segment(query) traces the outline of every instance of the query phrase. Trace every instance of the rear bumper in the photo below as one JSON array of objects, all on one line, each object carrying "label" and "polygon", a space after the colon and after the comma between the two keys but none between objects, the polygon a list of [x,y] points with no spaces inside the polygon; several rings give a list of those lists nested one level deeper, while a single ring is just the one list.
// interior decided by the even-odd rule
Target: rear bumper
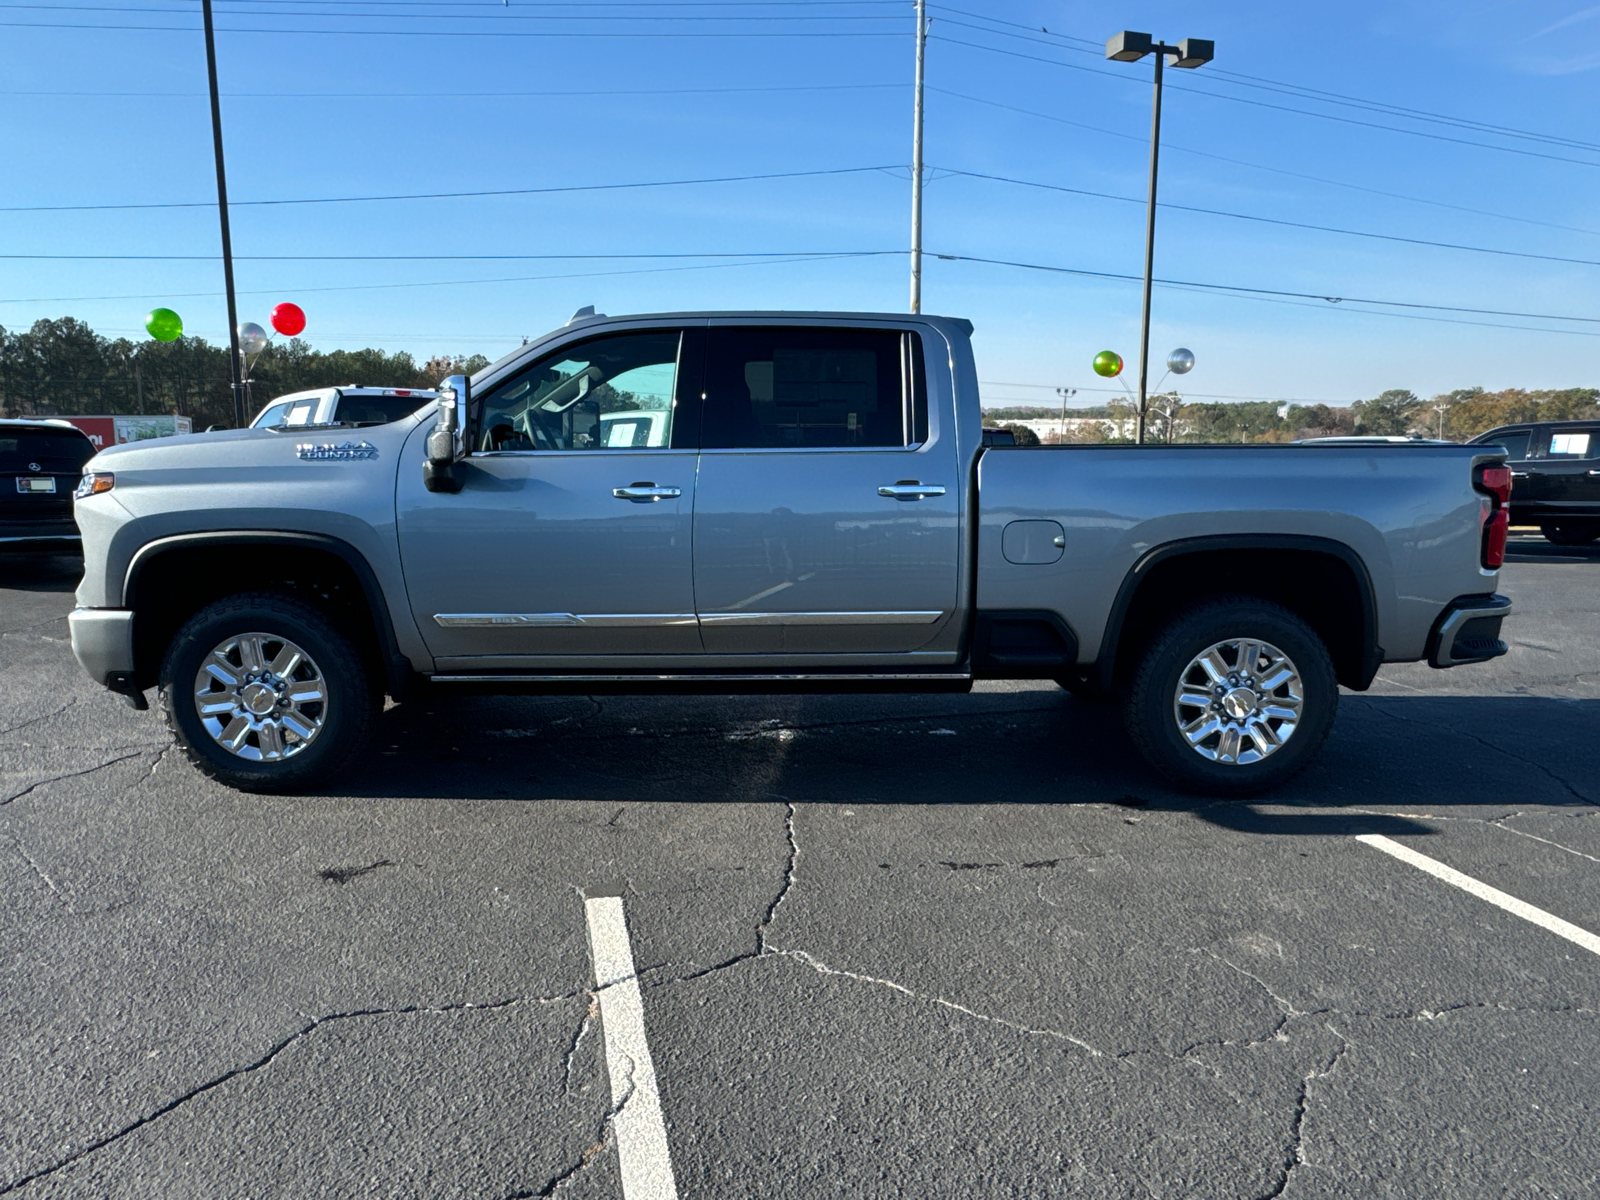
[{"label": "rear bumper", "polygon": [[145,707],[143,698],[134,681],[133,611],[126,609],[80,608],[73,610],[68,616],[71,645],[75,657],[93,679],[111,690],[128,697],[135,707]]},{"label": "rear bumper", "polygon": [[1507,654],[1508,646],[1499,637],[1502,620],[1513,610],[1509,597],[1494,594],[1459,597],[1448,605],[1434,626],[1428,641],[1427,661],[1436,669],[1486,661]]}]

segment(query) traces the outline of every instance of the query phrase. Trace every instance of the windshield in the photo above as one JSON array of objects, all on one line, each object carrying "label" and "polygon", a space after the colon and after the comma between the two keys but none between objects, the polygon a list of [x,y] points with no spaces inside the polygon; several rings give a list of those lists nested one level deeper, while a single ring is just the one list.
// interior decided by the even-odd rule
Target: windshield
[{"label": "windshield", "polygon": [[35,462],[41,472],[77,473],[94,452],[93,444],[83,435],[64,431],[59,433],[34,430],[0,429],[0,473],[32,472]]}]

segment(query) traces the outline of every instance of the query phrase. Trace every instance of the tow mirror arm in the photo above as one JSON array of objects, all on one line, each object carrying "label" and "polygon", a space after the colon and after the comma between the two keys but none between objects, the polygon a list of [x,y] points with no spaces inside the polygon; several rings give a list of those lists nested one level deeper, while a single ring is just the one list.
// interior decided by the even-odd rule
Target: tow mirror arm
[{"label": "tow mirror arm", "polygon": [[465,456],[463,418],[470,395],[470,384],[467,375],[452,375],[440,383],[435,426],[426,437],[426,457],[423,468],[424,486],[431,492],[458,493],[464,484],[454,473],[454,465]]}]

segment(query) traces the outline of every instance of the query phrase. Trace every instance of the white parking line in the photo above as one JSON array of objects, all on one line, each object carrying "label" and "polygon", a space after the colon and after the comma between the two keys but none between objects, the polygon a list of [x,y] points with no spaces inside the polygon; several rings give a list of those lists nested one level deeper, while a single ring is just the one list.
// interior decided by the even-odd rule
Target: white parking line
[{"label": "white parking line", "polygon": [[585,907],[609,1077],[624,1200],[676,1200],[677,1195],[655,1073],[645,1034],[641,994],[628,935],[621,895],[585,896]]},{"label": "white parking line", "polygon": [[1357,836],[1357,840],[1421,870],[1574,943],[1600,956],[1600,937],[1403,845],[1383,835],[1366,834]]}]

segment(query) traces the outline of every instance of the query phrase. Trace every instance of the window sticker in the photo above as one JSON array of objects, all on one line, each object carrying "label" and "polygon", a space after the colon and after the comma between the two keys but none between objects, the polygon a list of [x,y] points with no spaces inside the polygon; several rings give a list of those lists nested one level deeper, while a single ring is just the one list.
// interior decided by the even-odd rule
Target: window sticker
[{"label": "window sticker", "polygon": [[1553,433],[1551,439],[1550,456],[1586,457],[1588,454],[1591,435],[1587,432],[1579,433]]}]

